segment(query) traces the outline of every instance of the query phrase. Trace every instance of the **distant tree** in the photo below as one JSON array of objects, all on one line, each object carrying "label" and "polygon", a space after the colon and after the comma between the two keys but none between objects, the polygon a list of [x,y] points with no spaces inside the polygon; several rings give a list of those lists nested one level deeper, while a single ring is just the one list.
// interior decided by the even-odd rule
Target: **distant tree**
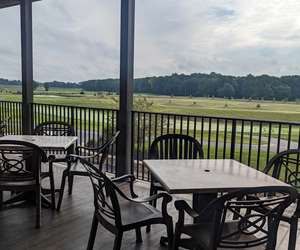
[{"label": "distant tree", "polygon": [[275,97],[278,100],[282,100],[286,99],[288,100],[290,98],[291,94],[291,88],[289,86],[285,85],[281,85],[274,87]]},{"label": "distant tree", "polygon": [[[170,96],[212,97],[241,98],[248,100],[281,100],[285,99],[290,100],[300,100],[300,76],[295,75],[289,76],[276,77],[267,75],[256,76],[251,74],[244,76],[237,76],[223,75],[213,72],[209,74],[195,73],[189,75],[183,74],[175,74],[164,76],[158,76],[139,78],[135,79],[133,88],[135,93],[146,93],[150,94]],[[61,82],[55,81],[49,82],[49,86],[53,87],[68,88],[77,88],[83,91],[105,92],[111,95],[119,92],[119,79],[96,79],[77,83],[71,82]],[[0,86],[11,85],[21,86],[21,81],[17,80],[11,80],[0,78]],[[34,82],[33,87],[35,89],[41,84]]]},{"label": "distant tree", "polygon": [[47,81],[46,83],[45,81],[44,86],[45,91],[49,91],[50,85]]},{"label": "distant tree", "polygon": [[33,91],[35,91],[40,85],[41,84],[35,81],[33,81]]},{"label": "distant tree", "polygon": [[218,90],[217,92],[219,97],[233,97],[235,95],[235,91],[233,87],[230,83],[225,83],[223,87],[219,89]]}]

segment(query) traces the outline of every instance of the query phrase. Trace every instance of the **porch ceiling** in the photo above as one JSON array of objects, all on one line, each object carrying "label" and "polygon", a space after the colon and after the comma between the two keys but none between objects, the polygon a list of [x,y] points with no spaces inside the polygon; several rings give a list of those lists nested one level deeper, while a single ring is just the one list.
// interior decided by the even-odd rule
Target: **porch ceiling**
[{"label": "porch ceiling", "polygon": [[[10,7],[15,6],[20,4],[20,0],[0,0],[0,9]],[[41,0],[32,0],[32,2],[39,1]]]}]

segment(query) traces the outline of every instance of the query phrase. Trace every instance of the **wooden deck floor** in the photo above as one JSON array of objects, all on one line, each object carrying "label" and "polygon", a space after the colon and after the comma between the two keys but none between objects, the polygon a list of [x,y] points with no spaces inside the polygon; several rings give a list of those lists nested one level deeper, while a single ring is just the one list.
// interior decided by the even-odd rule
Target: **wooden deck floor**
[{"label": "wooden deck floor", "polygon": [[[9,208],[0,211],[0,250],[77,250],[86,249],[93,212],[92,191],[88,178],[83,177],[79,177],[75,179],[74,190],[72,197],[66,194],[61,209],[59,213],[50,209],[42,209],[42,227],[39,229],[35,229],[35,208],[32,206],[28,206]],[[157,249],[161,250],[166,248],[160,246],[159,241],[161,235],[165,233],[165,226],[155,225],[150,234],[146,234],[144,229],[142,230],[143,236],[143,243],[139,244],[135,244],[135,232],[130,232],[126,233],[123,240],[122,249],[144,250]],[[99,226],[94,249],[108,250],[112,248],[114,236]],[[287,250],[288,226],[283,223],[280,228],[278,243],[277,245],[279,250]],[[148,193],[148,183],[137,182],[136,187],[137,193],[142,195]],[[176,220],[176,214],[173,207],[171,207],[171,213],[174,214],[174,220]],[[300,250],[300,237],[299,240],[298,248]],[[57,182],[57,186],[60,179],[58,175]],[[185,197],[187,200],[191,197]]]}]

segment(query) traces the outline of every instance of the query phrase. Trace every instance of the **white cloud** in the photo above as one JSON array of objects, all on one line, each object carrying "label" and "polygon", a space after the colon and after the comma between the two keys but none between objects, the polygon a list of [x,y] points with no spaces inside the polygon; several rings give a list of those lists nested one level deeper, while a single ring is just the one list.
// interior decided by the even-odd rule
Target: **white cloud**
[{"label": "white cloud", "polygon": [[[190,73],[195,72],[209,72],[213,71],[228,74],[238,75],[251,73],[256,74],[273,74],[277,75],[292,74],[299,74],[300,44],[300,16],[300,2],[296,0],[208,0],[204,1],[194,0],[136,0],[136,32],[135,73],[137,77],[148,75],[168,74],[174,72]],[[34,41],[35,79],[43,81],[53,80],[78,81],[97,78],[118,77],[119,73],[119,44],[120,0],[45,0],[34,4]],[[20,78],[20,54],[19,11],[16,7],[0,11],[0,28],[1,32],[0,47],[0,77]]]}]

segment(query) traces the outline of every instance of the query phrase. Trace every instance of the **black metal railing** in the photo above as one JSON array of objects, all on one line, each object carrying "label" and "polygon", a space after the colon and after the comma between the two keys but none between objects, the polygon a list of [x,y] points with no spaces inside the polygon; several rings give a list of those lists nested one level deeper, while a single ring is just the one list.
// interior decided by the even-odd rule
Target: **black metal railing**
[{"label": "black metal railing", "polygon": [[[248,165],[261,170],[273,155],[283,150],[300,147],[300,123],[292,122],[269,121],[221,117],[199,116],[133,111],[132,116],[132,172],[140,179],[148,181],[150,177],[146,167],[141,162],[148,157],[148,150],[152,141],[158,136],[169,133],[177,133],[190,135],[196,138],[203,146],[205,158],[224,158],[235,159]],[[95,146],[101,144],[117,130],[118,110],[60,105],[40,104],[36,103],[32,105],[33,119],[34,126],[45,121],[64,121],[73,125],[79,139],[77,143],[81,145]],[[7,133],[12,134],[22,134],[22,105],[18,102],[0,101],[0,120],[6,117],[10,116]],[[115,172],[116,154],[116,149],[114,147],[111,152],[105,169],[110,172]]]},{"label": "black metal railing", "polygon": [[230,159],[234,159],[260,170],[262,170],[271,157],[280,151],[288,149],[300,147],[300,123],[244,119],[219,117],[184,115],[148,112],[135,112],[133,114],[133,142],[132,169],[139,179],[149,180],[149,174],[141,160],[148,158],[148,150],[151,143],[157,136],[169,133],[176,133],[190,135],[199,140],[203,147],[204,151],[204,157],[208,159],[226,158]]},{"label": "black metal railing", "polygon": [[[32,104],[33,120],[33,127],[43,122],[50,121],[61,121],[66,122],[72,125],[78,138],[77,145],[82,145],[94,147],[102,144],[116,132],[117,116],[117,110],[109,109],[104,109],[85,107],[80,107],[61,105],[55,105],[34,103]],[[22,134],[22,106],[20,102],[0,101],[0,118],[9,116],[11,118],[8,123],[7,134]],[[115,154],[116,150],[115,146],[111,149],[110,156],[106,163],[106,171],[111,172],[115,172],[116,159]],[[93,159],[94,163],[98,159]]]}]

